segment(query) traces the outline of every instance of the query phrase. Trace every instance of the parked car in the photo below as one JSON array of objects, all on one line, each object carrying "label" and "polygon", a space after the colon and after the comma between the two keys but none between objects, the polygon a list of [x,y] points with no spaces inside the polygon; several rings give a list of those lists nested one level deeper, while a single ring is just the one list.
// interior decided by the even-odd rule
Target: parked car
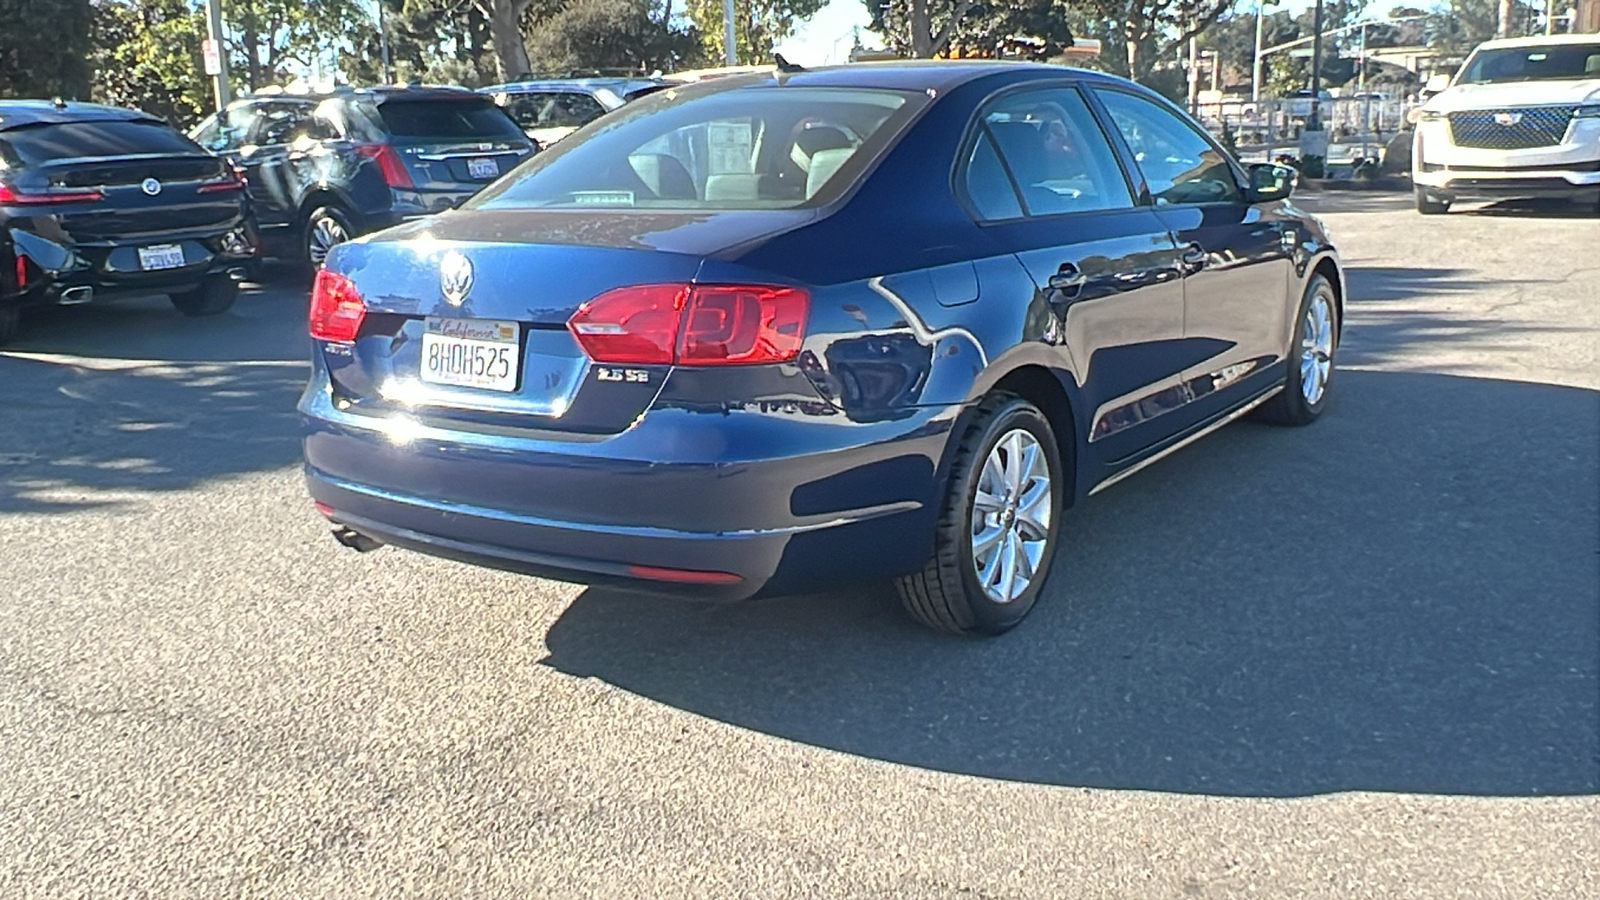
[{"label": "parked car", "polygon": [[0,344],[14,336],[23,307],[55,304],[64,305],[144,295],[167,295],[181,313],[197,316],[219,314],[231,306],[258,256],[258,239],[250,222],[243,178],[230,165],[208,153],[159,118],[135,110],[60,101],[0,100]]},{"label": "parked car", "polygon": [[922,61],[731,77],[640,99],[552,149],[453,212],[335,249],[312,294],[313,374],[301,401],[308,490],[343,542],[361,549],[383,544],[563,579],[719,600],[802,591],[856,579],[895,578],[910,614],[935,628],[995,634],[1016,624],[1040,596],[1069,506],[1249,411],[1289,425],[1312,422],[1326,409],[1345,292],[1338,258],[1319,221],[1287,202],[1294,172],[1269,163],[1243,168],[1183,111],[1143,87],[1103,74],[1033,64]]},{"label": "parked car", "polygon": [[658,78],[580,78],[528,80],[481,88],[480,92],[492,96],[511,116],[529,137],[541,147],[550,145],[591,121],[633,100],[671,85]]},{"label": "parked car", "polygon": [[1288,114],[1293,117],[1305,118],[1310,116],[1313,105],[1312,100],[1314,96],[1318,101],[1319,112],[1325,115],[1331,108],[1334,98],[1329,90],[1321,90],[1314,95],[1310,89],[1302,89],[1293,92],[1285,97]]},{"label": "parked car", "polygon": [[313,268],[321,265],[329,249],[349,238],[451,208],[462,202],[533,152],[533,144],[489,98],[457,88],[393,87],[306,94],[271,93],[237,101],[221,113],[207,118],[191,133],[196,142],[243,167],[267,251]]},{"label": "parked car", "polygon": [[1600,35],[1547,35],[1485,42],[1473,51],[1452,81],[1442,77],[1428,86],[1438,90],[1414,115],[1416,126],[1412,154],[1412,177],[1417,211],[1425,215],[1444,214],[1456,200],[1551,197],[1583,202],[1600,212]]}]

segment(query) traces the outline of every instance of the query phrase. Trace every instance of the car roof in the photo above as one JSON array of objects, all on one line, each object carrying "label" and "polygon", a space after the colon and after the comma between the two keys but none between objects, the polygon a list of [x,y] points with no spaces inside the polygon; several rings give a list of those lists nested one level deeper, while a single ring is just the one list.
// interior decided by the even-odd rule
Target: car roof
[{"label": "car roof", "polygon": [[478,89],[480,93],[512,93],[557,90],[584,90],[596,88],[606,88],[625,93],[638,87],[668,84],[661,79],[642,76],[634,77],[537,78],[488,86]]},{"label": "car roof", "polygon": [[394,85],[369,87],[343,87],[328,91],[293,92],[287,91],[260,91],[235,102],[240,105],[264,102],[295,102],[316,103],[330,99],[366,99],[380,104],[393,100],[448,100],[477,99],[479,95],[467,88],[436,85]]},{"label": "car roof", "polygon": [[1495,49],[1577,44],[1591,44],[1600,46],[1600,34],[1554,34],[1490,40],[1480,44],[1477,49]]},{"label": "car roof", "polygon": [[41,124],[62,124],[80,122],[135,121],[165,122],[158,117],[138,110],[89,103],[36,100],[0,100],[0,131],[18,127]]},{"label": "car roof", "polygon": [[989,75],[1034,72],[1040,77],[1067,77],[1106,83],[1121,82],[1118,78],[1094,71],[1032,62],[996,60],[891,60],[853,63],[809,69],[791,73],[765,72],[728,76],[695,83],[697,87],[728,88],[790,85],[801,86],[872,88],[902,90],[931,90],[942,92]]}]

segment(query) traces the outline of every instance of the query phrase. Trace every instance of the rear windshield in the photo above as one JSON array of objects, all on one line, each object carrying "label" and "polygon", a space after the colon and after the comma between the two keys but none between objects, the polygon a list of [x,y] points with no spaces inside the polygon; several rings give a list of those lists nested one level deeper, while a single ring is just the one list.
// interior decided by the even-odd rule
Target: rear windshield
[{"label": "rear windshield", "polygon": [[138,121],[97,121],[25,126],[0,132],[0,144],[6,145],[5,157],[16,159],[25,165],[38,164],[65,159],[123,156],[141,154],[171,154],[190,155],[202,152],[199,147],[165,123]]},{"label": "rear windshield", "polygon": [[1470,58],[1456,84],[1469,84],[1574,79],[1600,79],[1600,42],[1592,44],[1556,44],[1541,46],[1489,49],[1479,51]]},{"label": "rear windshield", "polygon": [[774,209],[818,205],[841,195],[926,102],[923,93],[839,88],[764,87],[689,93],[678,90],[661,91],[626,106],[560,142],[469,204],[476,208],[572,208]]},{"label": "rear windshield", "polygon": [[522,140],[524,136],[511,119],[487,98],[476,100],[390,100],[377,107],[386,130],[393,136],[404,139],[457,139]]}]

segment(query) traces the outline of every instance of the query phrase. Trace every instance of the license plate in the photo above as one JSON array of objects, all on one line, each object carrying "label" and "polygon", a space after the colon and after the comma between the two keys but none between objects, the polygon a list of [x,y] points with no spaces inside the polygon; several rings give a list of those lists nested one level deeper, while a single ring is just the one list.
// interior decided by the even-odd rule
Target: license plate
[{"label": "license plate", "polygon": [[520,337],[518,323],[505,321],[430,317],[426,319],[421,346],[420,380],[428,383],[479,388],[507,392],[514,391],[518,382],[520,363]]},{"label": "license plate", "polygon": [[469,177],[476,179],[486,179],[498,177],[500,171],[497,161],[492,158],[470,158],[468,161]]},{"label": "license plate", "polygon": [[138,252],[140,261],[141,269],[148,271],[175,268],[185,266],[185,259],[181,246],[174,244],[165,244],[139,248]]}]

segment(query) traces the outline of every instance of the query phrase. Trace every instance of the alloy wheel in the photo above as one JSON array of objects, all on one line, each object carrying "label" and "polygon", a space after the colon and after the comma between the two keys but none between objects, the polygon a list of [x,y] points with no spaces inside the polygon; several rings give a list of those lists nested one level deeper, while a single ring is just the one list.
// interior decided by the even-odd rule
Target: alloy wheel
[{"label": "alloy wheel", "polygon": [[983,464],[972,502],[970,536],[973,566],[979,583],[988,598],[998,603],[1009,603],[1024,593],[1035,578],[1040,577],[1049,538],[1053,501],[1049,462],[1037,439],[1026,429],[1013,429],[1000,437]]},{"label": "alloy wheel", "polygon": [[1323,399],[1331,373],[1334,344],[1334,329],[1331,299],[1320,290],[1310,298],[1302,324],[1301,332],[1300,389],[1307,406],[1315,406]]},{"label": "alloy wheel", "polygon": [[348,241],[350,236],[344,225],[332,216],[322,215],[313,220],[309,229],[308,242],[308,257],[313,266],[320,268],[326,260],[333,247]]}]

